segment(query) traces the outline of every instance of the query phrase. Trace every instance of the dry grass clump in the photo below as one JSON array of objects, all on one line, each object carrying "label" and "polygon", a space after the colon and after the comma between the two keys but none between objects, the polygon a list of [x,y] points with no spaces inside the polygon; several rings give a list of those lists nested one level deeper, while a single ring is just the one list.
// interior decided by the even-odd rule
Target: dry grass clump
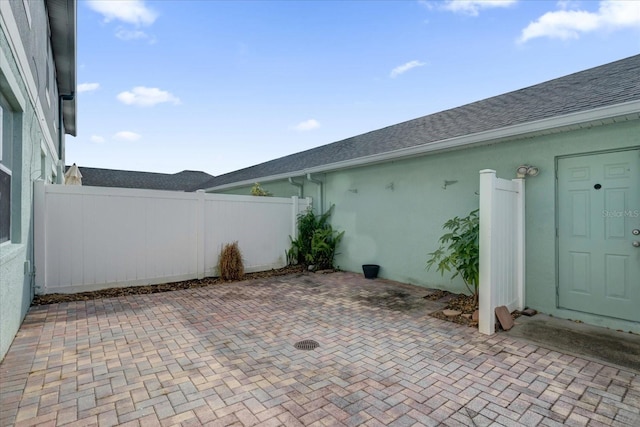
[{"label": "dry grass clump", "polygon": [[242,255],[240,250],[237,241],[232,243],[231,243],[224,246],[220,254],[218,264],[218,270],[221,278],[225,280],[240,280],[244,275],[244,269]]}]

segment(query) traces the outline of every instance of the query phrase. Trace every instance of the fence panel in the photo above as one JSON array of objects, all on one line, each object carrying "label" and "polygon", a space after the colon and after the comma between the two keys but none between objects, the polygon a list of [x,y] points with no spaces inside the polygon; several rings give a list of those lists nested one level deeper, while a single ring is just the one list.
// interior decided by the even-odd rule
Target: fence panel
[{"label": "fence panel", "polygon": [[[255,196],[235,196],[231,199],[224,195],[207,195],[204,212],[205,222],[205,270],[207,276],[216,276],[218,255],[223,245],[237,241],[244,258],[251,261],[245,264],[246,272],[262,271],[287,265],[285,252],[290,246],[290,234],[293,238],[292,227],[292,200],[287,198],[260,197],[260,205],[256,205]],[[302,212],[309,205],[305,202],[300,200],[298,213]]]},{"label": "fence panel", "polygon": [[504,305],[511,311],[523,308],[524,298],[525,259],[524,196],[524,179],[508,180],[497,178],[494,170],[481,170],[480,175],[480,272],[479,295],[479,332],[490,335],[495,332],[495,308]]},{"label": "fence panel", "polygon": [[71,293],[115,287],[163,283],[217,275],[217,259],[223,244],[237,241],[242,251],[247,272],[259,271],[286,266],[285,251],[289,246],[289,236],[294,235],[296,216],[312,203],[309,199],[221,195],[164,191],[53,185],[37,182],[35,197],[36,292],[40,294],[53,293]]}]

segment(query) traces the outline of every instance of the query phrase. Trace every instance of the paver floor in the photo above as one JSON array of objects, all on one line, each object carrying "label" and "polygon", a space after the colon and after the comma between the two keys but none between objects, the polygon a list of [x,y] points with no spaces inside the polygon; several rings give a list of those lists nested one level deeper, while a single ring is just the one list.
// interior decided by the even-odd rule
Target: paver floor
[{"label": "paver floor", "polygon": [[[131,426],[175,425],[248,426],[314,426],[513,425],[640,426],[640,376],[635,372],[549,350],[499,334],[483,337],[475,329],[446,322],[428,316],[435,304],[423,299],[425,289],[383,280],[367,280],[356,274],[336,273],[325,275],[308,274],[225,284],[191,290],[32,307],[0,369],[0,425]],[[298,350],[293,344],[304,339],[316,340],[321,346],[312,351]]]}]

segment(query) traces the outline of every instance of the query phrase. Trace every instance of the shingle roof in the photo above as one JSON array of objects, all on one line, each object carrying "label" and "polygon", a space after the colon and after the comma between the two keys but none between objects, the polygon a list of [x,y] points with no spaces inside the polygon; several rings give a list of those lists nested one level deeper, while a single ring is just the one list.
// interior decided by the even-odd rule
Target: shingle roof
[{"label": "shingle roof", "polygon": [[397,150],[516,125],[633,101],[640,100],[640,54],[631,57],[518,90],[383,128],[326,145],[290,155],[215,177],[202,185],[207,188],[283,174]]},{"label": "shingle roof", "polygon": [[113,187],[181,191],[194,191],[193,189],[202,188],[198,186],[206,181],[212,180],[213,176],[204,172],[187,170],[174,174],[170,174],[146,172],[122,170],[107,169],[83,167],[79,167],[82,177],[82,185],[87,186]]}]

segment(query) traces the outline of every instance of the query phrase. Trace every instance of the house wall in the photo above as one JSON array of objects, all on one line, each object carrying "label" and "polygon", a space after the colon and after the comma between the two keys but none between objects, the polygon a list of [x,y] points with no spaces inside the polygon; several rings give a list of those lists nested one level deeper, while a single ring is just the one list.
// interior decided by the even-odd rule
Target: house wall
[{"label": "house wall", "polygon": [[[640,331],[640,325],[556,308],[555,157],[560,156],[640,146],[640,121],[635,120],[510,142],[482,146],[356,168],[326,174],[324,188],[324,210],[335,203],[332,225],[338,230],[346,230],[335,263],[343,270],[361,272],[361,265],[367,263],[381,264],[380,277],[423,286],[440,288],[458,292],[466,289],[460,279],[450,280],[448,273],[443,277],[438,272],[424,270],[428,254],[437,248],[443,223],[454,216],[464,216],[478,207],[479,171],[483,169],[495,169],[499,178],[515,179],[515,169],[523,163],[540,167],[540,175],[526,179],[526,289],[525,304],[542,312],[617,329]],[[305,193],[315,194],[316,186],[305,181]],[[262,186],[272,191],[277,187],[269,183]],[[445,181],[458,181],[445,187]]]},{"label": "house wall", "polygon": [[[427,254],[437,248],[437,239],[443,234],[442,223],[454,216],[463,216],[478,206],[479,169],[495,169],[499,178],[515,178],[515,170],[519,164],[531,164],[540,167],[540,175],[526,179],[526,257],[527,263],[525,304],[543,312],[625,330],[640,330],[640,325],[556,309],[555,169],[555,156],[585,153],[618,148],[640,146],[640,121],[615,124],[513,142],[456,151],[328,174],[325,191],[327,205],[336,204],[332,222],[335,228],[346,231],[337,261],[339,267],[352,271],[358,271],[362,263],[377,263],[382,265],[380,276],[429,287],[464,290],[464,285],[458,280],[450,281],[447,274],[443,277],[435,271],[424,270]],[[445,180],[458,182],[443,189]]]},{"label": "house wall", "polygon": [[[33,181],[42,178],[50,181],[58,167],[58,154],[54,144],[57,138],[52,132],[52,127],[56,122],[55,112],[57,105],[48,106],[42,92],[45,81],[36,77],[29,62],[36,62],[40,70],[46,69],[45,61],[51,61],[50,54],[51,50],[47,32],[48,24],[44,2],[12,2],[0,1],[0,91],[9,104],[14,116],[13,155],[11,173],[12,185],[11,206],[12,235],[10,241],[0,244],[0,360],[4,357],[30,305],[32,297],[33,249]],[[29,28],[29,20],[34,31],[21,34],[23,27]],[[26,4],[29,8],[30,18],[27,19]],[[54,93],[52,101],[56,99]]]}]

